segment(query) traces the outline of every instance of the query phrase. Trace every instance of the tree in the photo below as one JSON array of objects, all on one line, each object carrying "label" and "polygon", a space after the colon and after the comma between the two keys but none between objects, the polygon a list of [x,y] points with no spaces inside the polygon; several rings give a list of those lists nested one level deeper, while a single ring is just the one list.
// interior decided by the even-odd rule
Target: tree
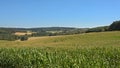
[{"label": "tree", "polygon": [[28,40],[28,36],[20,36],[20,40],[23,41]]},{"label": "tree", "polygon": [[100,26],[102,27],[91,28],[86,31],[86,33],[93,32],[101,32],[108,31],[108,27],[110,26]]},{"label": "tree", "polygon": [[114,30],[120,30],[120,19],[119,21],[115,21],[109,26],[109,30],[113,31]]}]

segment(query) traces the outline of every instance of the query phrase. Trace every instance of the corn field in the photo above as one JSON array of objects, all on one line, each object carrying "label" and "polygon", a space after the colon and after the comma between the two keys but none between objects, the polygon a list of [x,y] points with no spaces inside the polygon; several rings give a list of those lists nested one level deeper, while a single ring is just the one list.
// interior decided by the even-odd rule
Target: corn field
[{"label": "corn field", "polygon": [[120,48],[87,48],[89,49],[84,48],[72,49],[73,50],[69,49],[63,49],[47,48],[0,48],[0,68],[120,68]]}]

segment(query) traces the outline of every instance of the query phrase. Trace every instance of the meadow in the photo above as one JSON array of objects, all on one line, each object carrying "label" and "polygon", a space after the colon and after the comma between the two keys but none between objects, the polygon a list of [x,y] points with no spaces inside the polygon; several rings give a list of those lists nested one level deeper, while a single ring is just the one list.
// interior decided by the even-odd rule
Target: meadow
[{"label": "meadow", "polygon": [[38,37],[32,37],[28,39],[30,40],[24,41],[18,41],[20,40],[14,41],[7,41],[1,40],[0,43],[0,68],[120,68],[120,33],[119,31],[115,31],[113,32],[106,32],[92,33],[88,33],[72,35],[56,36]]}]

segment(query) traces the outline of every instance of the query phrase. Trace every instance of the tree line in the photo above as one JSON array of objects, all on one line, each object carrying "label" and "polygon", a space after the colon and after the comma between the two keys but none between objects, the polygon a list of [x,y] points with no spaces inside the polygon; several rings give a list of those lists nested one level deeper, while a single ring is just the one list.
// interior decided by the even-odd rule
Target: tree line
[{"label": "tree line", "polygon": [[19,40],[23,41],[28,39],[28,36],[26,35],[19,36],[15,35],[12,33],[8,31],[6,31],[0,30],[0,40],[5,40],[12,41]]},{"label": "tree line", "polygon": [[93,32],[98,32],[111,31],[119,31],[120,29],[120,20],[118,21],[114,21],[111,25],[107,26],[100,27],[92,28],[88,29],[86,32],[86,33]]},{"label": "tree line", "polygon": [[[31,28],[27,29],[23,28],[0,28],[0,40],[6,40],[10,41],[19,40],[23,41],[28,40],[28,37],[32,37],[43,36],[50,36],[63,35],[67,35],[78,34],[83,33],[98,32],[110,31],[114,31],[118,30],[116,31],[120,30],[120,21],[114,21],[111,25],[107,26],[98,27],[94,28],[81,28],[83,29],[79,28],[74,28],[60,27],[55,27],[41,28]],[[18,36],[13,34],[16,32],[27,32],[28,30],[32,32],[35,32],[30,35],[24,35]],[[53,33],[51,32],[49,31],[53,31]],[[55,31],[57,32],[54,32]]]}]

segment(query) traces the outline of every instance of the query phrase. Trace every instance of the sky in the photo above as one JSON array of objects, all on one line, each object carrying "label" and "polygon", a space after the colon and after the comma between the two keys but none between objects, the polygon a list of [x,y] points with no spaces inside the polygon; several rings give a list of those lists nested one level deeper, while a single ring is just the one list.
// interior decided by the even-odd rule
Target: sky
[{"label": "sky", "polygon": [[0,0],[0,27],[9,27],[26,28],[44,27],[71,27],[84,28],[101,26],[105,26],[110,25],[113,21],[120,20],[120,0]]}]

